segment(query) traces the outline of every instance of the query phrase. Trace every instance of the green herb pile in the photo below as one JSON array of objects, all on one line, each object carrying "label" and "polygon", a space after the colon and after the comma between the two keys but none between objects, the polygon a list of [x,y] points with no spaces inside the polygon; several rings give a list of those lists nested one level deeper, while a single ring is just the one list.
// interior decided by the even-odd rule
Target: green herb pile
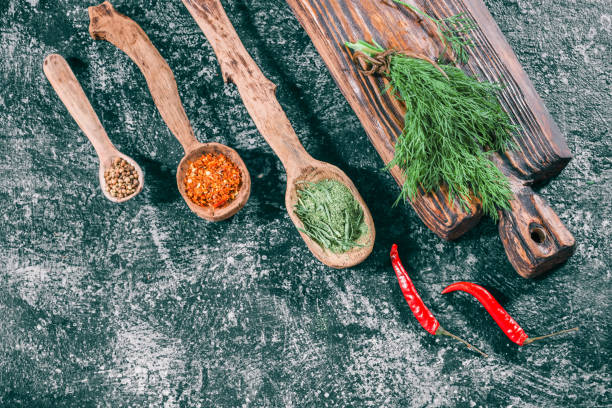
[{"label": "green herb pile", "polygon": [[[511,146],[511,140],[515,127],[497,99],[497,92],[502,88],[499,84],[480,82],[453,65],[436,63],[421,55],[386,50],[378,44],[359,41],[345,44],[356,52],[355,57],[362,56],[361,62],[373,66],[364,68],[369,74],[380,73],[389,79],[388,90],[406,105],[405,126],[396,143],[394,159],[388,164],[387,170],[397,165],[402,171],[405,179],[399,199],[414,199],[421,188],[426,192],[436,191],[441,185],[448,185],[450,201],[457,198],[466,209],[472,201],[471,193],[482,202],[483,213],[498,219],[497,209],[508,209],[512,194],[508,180],[489,159],[490,151],[502,152]],[[468,57],[464,48],[472,43],[467,39],[458,38],[462,30],[449,23],[448,19],[437,22],[440,32],[446,36],[445,43],[461,56]],[[450,20],[460,25],[463,20]]]},{"label": "green herb pile", "polygon": [[323,247],[335,253],[343,253],[361,245],[357,243],[358,239],[368,232],[368,228],[364,221],[363,209],[346,186],[335,180],[326,179],[315,183],[303,182],[303,188],[298,191],[298,199],[294,211],[305,227],[300,230]]}]

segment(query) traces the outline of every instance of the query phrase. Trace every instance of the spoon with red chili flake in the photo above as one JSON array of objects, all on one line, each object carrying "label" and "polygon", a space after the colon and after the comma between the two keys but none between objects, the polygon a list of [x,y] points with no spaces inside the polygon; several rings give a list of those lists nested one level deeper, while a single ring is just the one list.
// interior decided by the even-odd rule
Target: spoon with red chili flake
[{"label": "spoon with red chili flake", "polygon": [[[183,147],[185,154],[177,169],[177,180],[178,190],[188,206],[196,215],[210,221],[220,221],[231,217],[244,207],[250,195],[251,181],[249,173],[242,159],[234,149],[219,143],[200,143],[196,138],[181,101],[174,75],[167,63],[138,24],[128,17],[117,12],[109,2],[106,1],[96,7],[89,7],[90,25],[90,34],[95,39],[108,41],[126,53],[136,64],[144,75],[154,102],[168,127]],[[237,190],[231,189],[228,196],[213,202],[194,200],[189,196],[188,186],[185,182],[191,163],[208,154],[218,157],[222,155],[234,164],[238,171],[239,180]],[[191,197],[199,197],[201,192],[197,192]]]},{"label": "spoon with red chili flake", "polygon": [[444,294],[456,291],[462,291],[472,295],[482,304],[509,339],[520,346],[526,345],[536,341],[570,332],[579,331],[578,327],[563,330],[546,335],[532,338],[528,338],[528,336],[525,332],[503,307],[499,303],[484,287],[470,282],[456,282],[445,288],[441,293]]},{"label": "spoon with red chili flake", "polygon": [[432,335],[441,336],[441,335],[450,337],[463,343],[469,348],[474,350],[483,356],[488,358],[488,355],[464,340],[453,334],[445,330],[431,312],[426,306],[417,292],[415,287],[401,262],[398,252],[397,245],[393,244],[390,254],[392,265],[400,285],[401,290],[403,295],[415,317],[423,328]]}]

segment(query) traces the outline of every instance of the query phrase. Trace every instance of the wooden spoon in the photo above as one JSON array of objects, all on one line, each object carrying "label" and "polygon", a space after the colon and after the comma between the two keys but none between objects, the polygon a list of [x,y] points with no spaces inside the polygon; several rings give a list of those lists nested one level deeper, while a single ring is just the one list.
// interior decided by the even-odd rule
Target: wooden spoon
[{"label": "wooden spoon", "polygon": [[[242,159],[234,149],[218,143],[201,143],[197,141],[180,99],[175,78],[170,68],[141,27],[131,19],[117,12],[109,2],[105,2],[95,7],[89,7],[90,25],[89,30],[92,38],[108,41],[127,54],[139,67],[145,78],[154,101],[162,117],[171,131],[181,144],[185,152],[177,170],[177,185],[181,195],[191,210],[197,215],[210,221],[220,221],[231,217],[244,207],[250,195],[251,185],[250,175]],[[238,195],[227,205],[219,208],[198,206],[187,197],[184,186],[185,173],[190,163],[206,153],[222,153],[232,161],[241,171],[242,181]]]},{"label": "wooden spoon", "polygon": [[300,230],[301,236],[313,254],[326,265],[337,268],[349,267],[360,263],[371,253],[375,239],[375,229],[372,217],[367,206],[354,185],[345,173],[333,165],[313,159],[305,150],[299,141],[295,132],[275,96],[276,86],[265,77],[242,43],[219,1],[215,0],[182,0],[185,5],[210,42],[216,54],[225,81],[235,83],[247,109],[260,132],[282,162],[287,172],[287,186],[285,198],[286,207],[291,219],[299,230],[304,226],[293,210],[296,203],[298,190],[297,183],[301,181],[314,182],[325,179],[337,180],[348,187],[362,208],[369,233],[363,236],[359,242],[362,246],[341,254],[336,254],[323,248]]},{"label": "wooden spoon", "polygon": [[[100,121],[78,81],[64,58],[56,54],[51,54],[44,59],[43,69],[46,76],[59,97],[64,104],[75,121],[91,142],[99,158],[100,163],[99,172],[99,182],[105,197],[109,200],[116,203],[124,202],[136,196],[142,189],[144,182],[144,177],[142,169],[133,159],[117,150],[110,140]],[[127,197],[119,198],[113,197],[108,190],[104,176],[105,171],[109,168],[115,158],[122,158],[134,167],[138,173],[139,183],[135,192]]]}]

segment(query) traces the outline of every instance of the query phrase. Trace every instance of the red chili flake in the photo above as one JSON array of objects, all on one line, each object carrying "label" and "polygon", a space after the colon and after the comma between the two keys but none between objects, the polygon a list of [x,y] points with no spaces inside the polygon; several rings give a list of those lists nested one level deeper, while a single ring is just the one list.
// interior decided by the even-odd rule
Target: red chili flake
[{"label": "red chili flake", "polygon": [[184,180],[185,192],[191,201],[203,207],[211,206],[215,208],[218,208],[231,202],[237,195],[241,186],[241,174],[240,170],[231,160],[221,153],[207,153],[189,164]]}]

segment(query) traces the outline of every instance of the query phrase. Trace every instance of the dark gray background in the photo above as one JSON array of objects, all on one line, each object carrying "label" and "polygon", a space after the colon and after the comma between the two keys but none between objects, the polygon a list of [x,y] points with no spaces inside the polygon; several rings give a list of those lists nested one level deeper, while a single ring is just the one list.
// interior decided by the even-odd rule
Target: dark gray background
[{"label": "dark gray background", "polygon": [[[228,0],[223,2],[244,43],[268,77],[277,84],[280,101],[309,153],[343,168],[357,185],[373,213],[379,235],[372,256],[360,266],[337,272],[316,261],[300,239],[284,209],[285,171],[254,127],[234,86],[223,85],[213,51],[179,0],[116,0],[114,6],[140,23],[175,72],[188,116],[200,140],[214,140],[237,148],[253,176],[253,193],[246,207],[230,221],[212,224],[195,217],[177,194],[174,171],[183,153],[157,112],[139,70],[122,52],[105,42],[95,42],[89,37],[86,7],[97,3],[77,0],[0,0],[0,406],[166,406],[170,407],[223,406],[310,406],[435,407],[512,406],[516,407],[605,406],[612,404],[610,361],[610,181],[610,9],[607,0],[490,0],[486,2],[569,142],[575,158],[558,178],[539,190],[577,238],[577,252],[570,261],[542,279],[528,281],[519,277],[508,263],[493,222],[486,220],[456,243],[445,243],[424,227],[409,206],[391,207],[399,190],[381,162],[300,25],[282,0]],[[102,196],[97,179],[98,162],[93,149],[60,102],[42,73],[43,58],[52,51],[66,56],[116,146],[142,164],[147,180],[141,196],[123,205],[113,205]],[[536,335],[578,325],[580,333],[520,348],[509,342],[480,305],[464,294],[440,295],[441,288],[458,279],[487,285],[529,334]],[[487,361],[450,340],[431,337],[418,326],[401,295],[387,253],[395,241],[418,290],[447,329],[470,340],[492,355]]]}]

